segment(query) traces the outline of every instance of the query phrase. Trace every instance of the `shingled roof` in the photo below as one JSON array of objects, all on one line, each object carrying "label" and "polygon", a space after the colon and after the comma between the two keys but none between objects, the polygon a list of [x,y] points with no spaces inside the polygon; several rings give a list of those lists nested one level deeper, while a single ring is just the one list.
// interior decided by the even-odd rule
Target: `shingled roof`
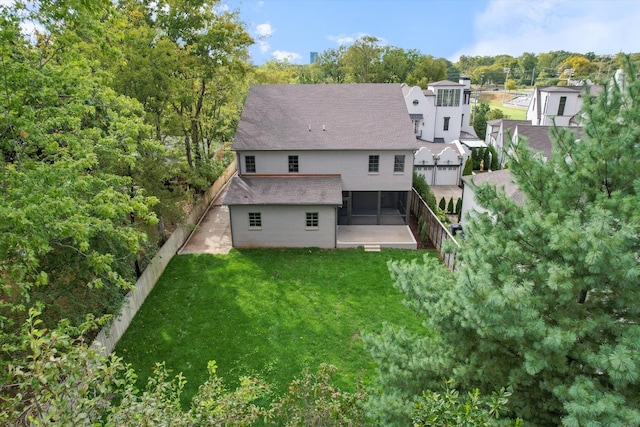
[{"label": "shingled roof", "polygon": [[237,129],[232,149],[237,151],[252,150],[413,150],[418,148],[400,84],[316,84],[312,85],[252,85]]},{"label": "shingled roof", "polygon": [[288,176],[236,176],[232,179],[224,201],[225,205],[333,205],[337,206],[342,204],[342,192],[341,179],[340,175],[310,176]]},{"label": "shingled roof", "polygon": [[517,204],[522,205],[524,201],[524,195],[520,192],[518,184],[515,183],[513,176],[507,168],[502,170],[482,173],[470,176],[466,176],[462,178],[466,185],[467,184],[471,183],[477,186],[485,184],[493,185],[504,190],[505,194],[514,200]]}]

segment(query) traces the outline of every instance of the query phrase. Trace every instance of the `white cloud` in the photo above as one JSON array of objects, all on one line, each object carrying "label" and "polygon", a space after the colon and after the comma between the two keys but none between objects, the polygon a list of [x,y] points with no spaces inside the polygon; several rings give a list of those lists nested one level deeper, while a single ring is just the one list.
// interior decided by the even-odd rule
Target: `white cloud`
[{"label": "white cloud", "polygon": [[[357,33],[354,35],[347,35],[327,36],[327,39],[334,42],[339,46],[344,45],[351,44],[361,37],[372,36],[372,35],[365,33]],[[384,46],[388,44],[385,38],[374,36],[379,40],[379,44]]]},{"label": "white cloud", "polygon": [[639,50],[636,26],[640,16],[640,3],[636,0],[612,0],[607,2],[598,0],[575,1],[567,0],[537,0],[534,4],[527,0],[491,0],[484,12],[475,16],[474,29],[474,43],[461,49],[453,58],[458,59],[461,53],[469,56],[507,54],[518,56],[525,52],[541,53],[558,50],[582,53],[593,52],[597,54],[614,54],[620,52],[635,52]]},{"label": "white cloud", "polygon": [[256,32],[260,38],[270,37],[273,33],[274,31],[270,23],[268,21],[267,23],[259,24],[256,27]]},{"label": "white cloud", "polygon": [[268,52],[271,48],[271,46],[266,41],[262,40],[258,40],[257,43],[259,49],[263,54]]},{"label": "white cloud", "polygon": [[297,53],[278,50],[277,50],[275,51],[274,51],[272,57],[279,61],[287,61],[291,63],[293,63],[302,59],[301,55]]}]

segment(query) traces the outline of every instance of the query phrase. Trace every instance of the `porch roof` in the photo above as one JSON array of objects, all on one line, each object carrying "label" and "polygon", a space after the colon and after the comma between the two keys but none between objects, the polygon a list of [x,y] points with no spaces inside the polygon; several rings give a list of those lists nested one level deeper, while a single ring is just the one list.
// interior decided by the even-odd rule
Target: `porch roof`
[{"label": "porch roof", "polygon": [[232,179],[224,201],[225,205],[333,205],[337,206],[342,205],[342,188],[340,175],[269,175],[255,176],[237,176]]}]

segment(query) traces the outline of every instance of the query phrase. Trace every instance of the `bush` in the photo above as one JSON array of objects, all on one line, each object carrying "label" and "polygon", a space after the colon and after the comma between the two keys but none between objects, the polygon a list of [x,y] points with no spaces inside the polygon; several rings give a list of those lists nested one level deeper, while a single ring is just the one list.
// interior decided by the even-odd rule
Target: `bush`
[{"label": "bush", "polygon": [[442,197],[439,203],[439,206],[440,210],[445,211],[446,209],[446,201],[444,197]]},{"label": "bush", "polygon": [[447,208],[447,213],[452,214],[454,213],[454,207],[453,198],[451,197],[448,203]]}]

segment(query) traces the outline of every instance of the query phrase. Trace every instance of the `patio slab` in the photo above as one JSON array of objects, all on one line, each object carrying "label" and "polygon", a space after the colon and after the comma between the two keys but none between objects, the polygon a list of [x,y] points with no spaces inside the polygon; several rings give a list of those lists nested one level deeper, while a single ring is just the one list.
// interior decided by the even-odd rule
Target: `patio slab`
[{"label": "patio slab", "polygon": [[417,249],[417,243],[408,225],[338,225],[337,230],[337,248],[351,248],[369,245],[378,245],[384,248]]}]

